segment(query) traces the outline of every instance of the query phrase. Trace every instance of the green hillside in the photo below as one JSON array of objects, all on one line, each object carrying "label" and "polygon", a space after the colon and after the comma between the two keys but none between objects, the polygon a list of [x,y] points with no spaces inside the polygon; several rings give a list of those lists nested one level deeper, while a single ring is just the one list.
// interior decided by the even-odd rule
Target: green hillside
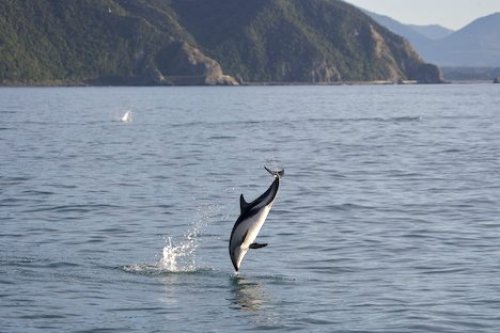
[{"label": "green hillside", "polygon": [[317,82],[392,80],[417,80],[423,82],[439,82],[439,72],[435,66],[425,64],[406,41],[383,28],[354,7],[337,0],[83,0],[74,1],[54,0],[1,0],[0,5],[0,82],[6,84],[235,84],[233,77],[244,82]]}]

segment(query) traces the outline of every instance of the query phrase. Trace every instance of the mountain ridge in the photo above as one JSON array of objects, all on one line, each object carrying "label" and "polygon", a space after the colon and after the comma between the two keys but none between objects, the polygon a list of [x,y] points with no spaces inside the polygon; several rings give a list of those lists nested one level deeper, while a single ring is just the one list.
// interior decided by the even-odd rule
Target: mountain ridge
[{"label": "mountain ridge", "polygon": [[441,81],[439,70],[434,66],[423,61],[407,41],[385,29],[354,7],[337,0],[255,0],[251,1],[235,0],[88,0],[73,2],[59,0],[0,2],[0,84],[48,84],[52,83],[99,84],[179,85],[186,84],[236,84],[244,82],[283,82],[324,83],[385,80],[394,81],[414,80],[425,83]]},{"label": "mountain ridge", "polygon": [[425,37],[433,40],[445,38],[454,32],[454,30],[452,30],[438,24],[421,25],[409,24],[408,26]]},{"label": "mountain ridge", "polygon": [[470,67],[500,67],[500,36],[497,31],[500,31],[500,13],[495,13],[478,18],[473,21],[464,27],[441,38],[435,39],[429,38],[414,30],[409,31],[412,25],[406,25],[386,16],[373,13],[367,12],[372,18],[392,31],[408,39],[423,58],[426,61],[432,62],[439,66]]}]

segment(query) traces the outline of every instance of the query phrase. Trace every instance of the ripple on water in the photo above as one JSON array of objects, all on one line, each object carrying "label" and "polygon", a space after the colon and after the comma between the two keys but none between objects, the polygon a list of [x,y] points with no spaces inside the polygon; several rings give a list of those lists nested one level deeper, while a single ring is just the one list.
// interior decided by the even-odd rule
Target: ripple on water
[{"label": "ripple on water", "polygon": [[142,263],[144,264],[135,264],[127,265],[120,267],[124,272],[148,276],[159,276],[175,274],[181,275],[184,274],[205,274],[213,272],[217,272],[214,269],[210,268],[192,267],[188,267],[177,270],[171,270],[165,267],[158,263],[152,264]]}]

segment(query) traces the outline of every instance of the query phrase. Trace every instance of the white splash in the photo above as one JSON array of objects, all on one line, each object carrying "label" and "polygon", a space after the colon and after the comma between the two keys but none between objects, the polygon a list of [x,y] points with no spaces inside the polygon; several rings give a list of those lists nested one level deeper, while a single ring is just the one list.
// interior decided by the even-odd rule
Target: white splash
[{"label": "white splash", "polygon": [[185,234],[180,244],[174,244],[171,237],[167,238],[166,244],[163,249],[162,256],[157,265],[160,270],[164,270],[170,272],[193,272],[199,269],[196,264],[196,252],[199,246],[200,235],[208,223],[209,216],[212,214],[214,209],[219,210],[215,205],[211,207],[200,207],[197,213],[201,215],[199,218]]},{"label": "white splash", "polygon": [[158,266],[161,270],[165,270],[171,272],[191,272],[196,270],[195,253],[198,246],[197,242],[195,238],[187,238],[177,246],[173,245],[172,242],[171,237],[168,237],[167,245],[163,249],[163,256],[159,262]]},{"label": "white splash", "polygon": [[132,110],[131,112],[130,110],[125,112],[121,119],[122,122],[128,123],[132,122]]}]

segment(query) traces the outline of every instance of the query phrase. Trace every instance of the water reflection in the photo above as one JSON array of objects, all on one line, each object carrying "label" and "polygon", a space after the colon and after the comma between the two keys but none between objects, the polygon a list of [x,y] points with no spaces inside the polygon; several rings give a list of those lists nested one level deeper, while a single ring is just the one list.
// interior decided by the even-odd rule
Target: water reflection
[{"label": "water reflection", "polygon": [[259,282],[249,280],[239,275],[231,276],[231,282],[233,294],[234,296],[231,300],[233,306],[239,309],[246,311],[254,312],[260,310],[262,306],[268,303],[264,289]]},{"label": "water reflection", "polygon": [[163,297],[160,298],[164,303],[169,304],[177,304],[179,301],[179,291],[177,287],[180,282],[179,280],[180,274],[167,274],[162,277],[161,282],[163,286]]}]

